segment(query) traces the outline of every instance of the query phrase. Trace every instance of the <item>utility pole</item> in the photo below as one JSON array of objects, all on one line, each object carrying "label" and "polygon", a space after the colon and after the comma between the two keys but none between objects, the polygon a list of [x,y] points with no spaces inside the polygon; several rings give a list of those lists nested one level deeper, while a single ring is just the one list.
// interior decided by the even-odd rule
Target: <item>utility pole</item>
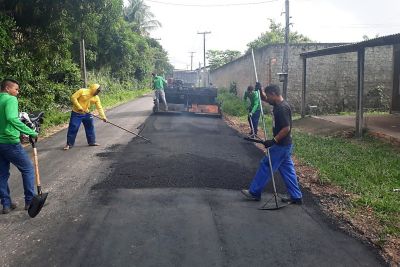
[{"label": "utility pole", "polygon": [[[204,74],[206,70],[206,55],[205,36],[206,34],[210,34],[212,32],[208,31],[209,32],[205,31],[203,32],[198,32],[198,34],[203,34],[203,60],[204,58],[203,62],[204,66],[203,64]],[[205,83],[205,80],[204,78],[204,82]],[[204,86],[206,85],[204,84]]]},{"label": "utility pole", "polygon": [[87,75],[86,68],[85,51],[85,43],[83,37],[80,41],[80,54],[81,72],[81,78],[84,84],[85,89],[87,86]]},{"label": "utility pole", "polygon": [[283,96],[286,100],[287,96],[288,74],[288,70],[289,70],[288,66],[289,48],[289,30],[290,24],[289,19],[290,21],[289,10],[289,0],[285,0],[285,15],[286,19],[285,34],[285,45],[283,59],[282,69],[282,73],[284,73],[283,90]]},{"label": "utility pole", "polygon": [[193,68],[193,54],[197,52],[189,52],[191,55],[191,67],[190,69],[192,72]]}]

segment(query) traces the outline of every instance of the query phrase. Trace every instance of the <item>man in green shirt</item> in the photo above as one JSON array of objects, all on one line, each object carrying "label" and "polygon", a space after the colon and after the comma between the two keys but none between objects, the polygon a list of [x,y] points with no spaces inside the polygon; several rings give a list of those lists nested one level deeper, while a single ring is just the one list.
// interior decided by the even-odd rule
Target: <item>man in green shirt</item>
[{"label": "man in green shirt", "polygon": [[22,175],[25,199],[25,209],[28,209],[34,195],[34,169],[31,161],[28,155],[20,143],[20,136],[21,132],[33,138],[36,138],[38,134],[20,121],[18,114],[18,101],[16,97],[19,93],[19,84],[17,81],[10,79],[6,79],[1,82],[0,88],[0,197],[3,208],[2,213],[5,214],[16,208],[16,204],[11,201],[10,192],[8,181],[10,174],[10,162],[18,168]]},{"label": "man in green shirt", "polygon": [[249,134],[252,137],[256,137],[258,132],[258,126],[261,108],[260,107],[260,103],[259,92],[255,91],[253,85],[249,85],[245,93],[244,98],[245,102],[249,97],[250,102],[248,119],[251,131]]},{"label": "man in green shirt", "polygon": [[165,107],[165,111],[168,111],[168,106],[166,100],[164,89],[164,84],[166,84],[166,82],[164,78],[155,74],[156,73],[152,73],[153,84],[153,88],[155,91],[155,97],[157,104],[157,108],[159,108],[159,105],[160,97]]}]

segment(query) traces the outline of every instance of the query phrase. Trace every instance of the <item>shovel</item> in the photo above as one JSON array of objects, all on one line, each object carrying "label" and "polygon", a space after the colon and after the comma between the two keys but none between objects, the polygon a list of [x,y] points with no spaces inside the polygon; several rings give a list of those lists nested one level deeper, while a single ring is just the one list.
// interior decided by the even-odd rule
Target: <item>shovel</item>
[{"label": "shovel", "polygon": [[37,188],[37,195],[34,196],[30,205],[28,209],[28,213],[31,218],[33,218],[38,215],[42,208],[47,198],[48,194],[49,193],[43,193],[41,187],[39,169],[38,162],[38,158],[36,146],[35,142],[30,136],[29,140],[32,146],[33,150],[33,158],[35,170],[35,180]]}]

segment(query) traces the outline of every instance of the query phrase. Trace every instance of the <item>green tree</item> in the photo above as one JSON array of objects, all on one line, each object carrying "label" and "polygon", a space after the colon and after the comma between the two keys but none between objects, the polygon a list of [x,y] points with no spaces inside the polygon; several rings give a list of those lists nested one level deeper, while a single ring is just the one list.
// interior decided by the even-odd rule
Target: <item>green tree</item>
[{"label": "green tree", "polygon": [[[270,19],[270,23],[269,30],[262,34],[255,40],[247,44],[248,48],[247,52],[251,51],[252,47],[254,49],[262,47],[268,45],[272,44],[285,43],[285,28],[280,23],[276,23],[274,20]],[[311,39],[295,31],[289,31],[289,43],[304,43],[311,42]]]},{"label": "green tree", "polygon": [[130,25],[132,30],[137,33],[143,35],[148,36],[150,31],[159,27],[161,27],[161,23],[157,20],[155,18],[154,14],[150,11],[150,7],[145,4],[143,0],[129,0],[129,4],[124,10],[124,15],[125,19]]},{"label": "green tree", "polygon": [[[79,41],[84,37],[86,45],[86,57],[89,70],[106,75],[112,76],[109,80],[117,80],[134,88],[138,85],[146,83],[150,76],[150,72],[154,70],[166,70],[172,67],[169,63],[166,51],[159,44],[155,45],[149,42],[149,38],[132,30],[132,24],[125,20],[123,0],[0,0],[0,68],[0,78],[11,77],[19,80],[22,84],[21,97],[21,109],[28,111],[41,109],[48,110],[55,110],[60,107],[70,104],[69,98],[71,93],[82,85],[80,80],[79,65]],[[143,23],[138,29],[147,29]],[[147,6],[144,13],[149,11]],[[149,18],[148,14],[143,18]]]},{"label": "green tree", "polygon": [[209,66],[211,70],[213,70],[234,60],[241,56],[241,52],[240,51],[230,50],[223,50],[225,51],[219,50],[208,50],[206,54],[207,58],[209,61]]},{"label": "green tree", "polygon": [[376,34],[375,37],[370,38],[368,35],[363,35],[362,37],[363,41],[367,41],[374,38],[379,38],[379,34]]},{"label": "green tree", "polygon": [[154,63],[154,72],[158,74],[162,74],[166,76],[172,76],[173,71],[174,67],[169,63],[168,54],[163,48],[158,41],[152,38],[148,38],[147,41],[152,50],[154,57],[153,55]]}]

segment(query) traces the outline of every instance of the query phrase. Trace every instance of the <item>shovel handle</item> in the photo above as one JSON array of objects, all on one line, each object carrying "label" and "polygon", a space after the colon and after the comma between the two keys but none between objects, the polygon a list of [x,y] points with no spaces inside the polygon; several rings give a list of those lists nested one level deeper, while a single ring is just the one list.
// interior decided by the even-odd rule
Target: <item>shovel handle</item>
[{"label": "shovel handle", "polygon": [[35,181],[37,186],[38,194],[41,194],[41,187],[40,178],[39,167],[38,160],[37,149],[35,146],[33,149],[33,160],[35,172]]}]

